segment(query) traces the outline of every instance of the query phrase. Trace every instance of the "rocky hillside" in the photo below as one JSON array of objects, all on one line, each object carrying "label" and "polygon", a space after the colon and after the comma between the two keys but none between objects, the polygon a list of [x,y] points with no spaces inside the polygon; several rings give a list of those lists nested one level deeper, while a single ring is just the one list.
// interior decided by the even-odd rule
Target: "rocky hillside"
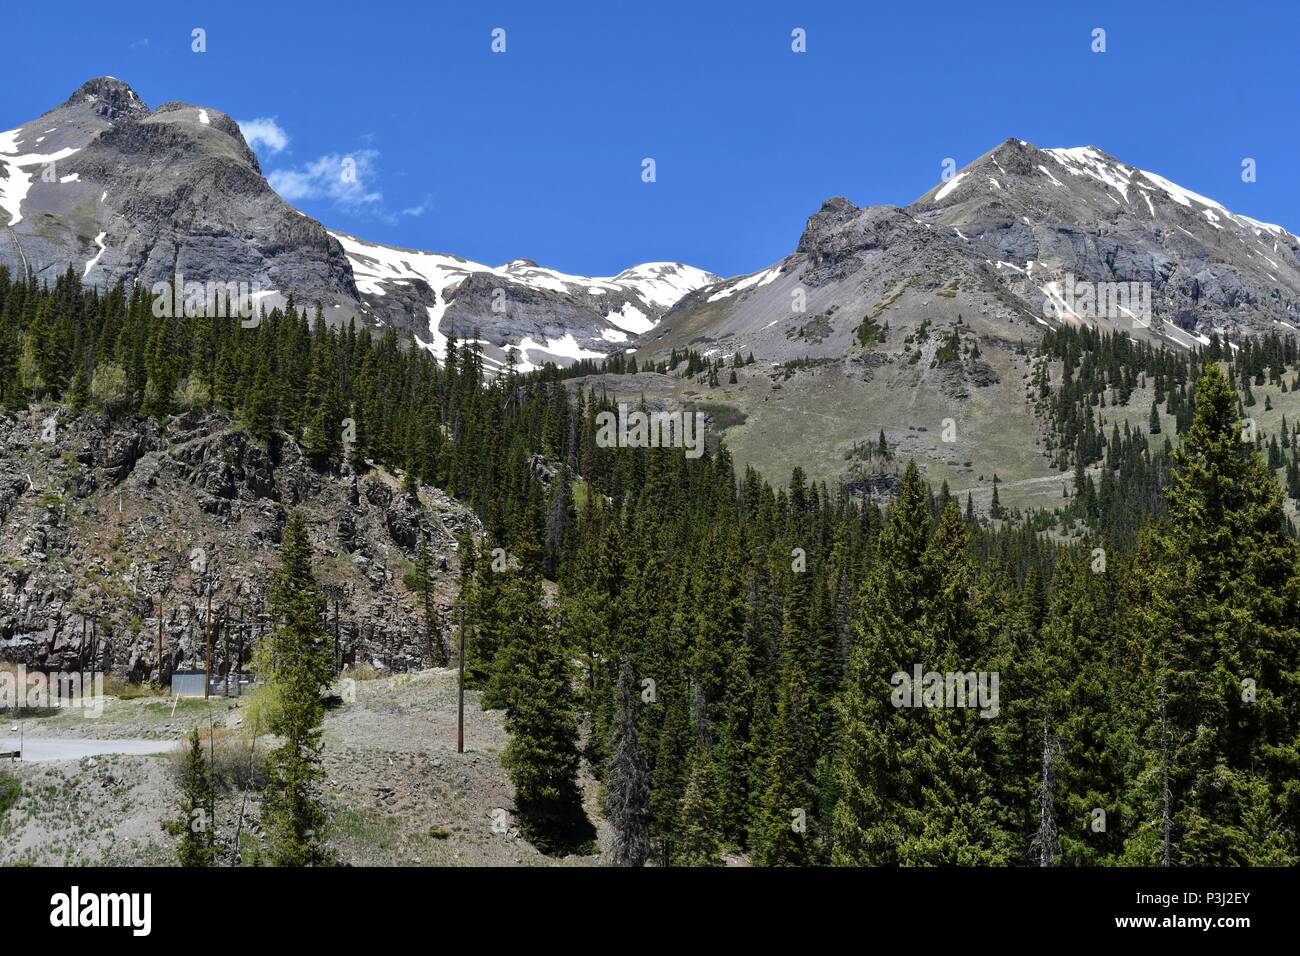
[{"label": "rocky hillside", "polygon": [[62,410],[0,420],[0,659],[53,668],[97,667],[136,680],[157,677],[158,600],[162,601],[163,671],[202,669],[208,596],[212,603],[214,671],[220,675],[249,661],[282,527],[293,508],[305,512],[316,551],[318,578],[339,602],[340,656],[395,671],[425,665],[429,650],[421,636],[416,601],[402,581],[426,535],[443,575],[438,588],[444,616],[453,591],[457,536],[479,528],[476,517],[436,490],[424,488],[417,499],[401,494],[397,478],[377,469],[364,476],[315,471],[295,444],[285,441],[272,454],[219,414],[174,416],[163,425],[144,418],[113,422],[98,416],[67,417]]},{"label": "rocky hillside", "polygon": [[1120,330],[1134,328],[1127,316],[1080,316],[1061,302],[1067,275],[1086,282],[1149,283],[1152,291],[1153,333],[1166,341],[1186,347],[1216,331],[1230,335],[1300,329],[1300,240],[1283,228],[1240,215],[1157,174],[1134,168],[1094,147],[1043,149],[1011,138],[922,197],[905,211],[943,234],[963,257],[990,265],[1007,289],[1041,315],[1046,299],[1062,321],[1103,321]]},{"label": "rocky hillside", "polygon": [[[1098,328],[1179,350],[1220,338],[1300,330],[1300,240],[1280,227],[1232,213],[1222,205],[1090,147],[1045,150],[1010,139],[905,207],[856,205],[842,196],[829,199],[811,216],[792,253],[764,270],[695,290],[636,342],[639,356],[659,361],[692,350],[712,361],[754,357],[755,363],[714,377],[699,375],[664,385],[642,375],[614,384],[621,393],[674,407],[697,403],[727,422],[727,442],[741,463],[756,465],[771,481],[784,481],[794,463],[820,479],[860,481],[915,455],[929,479],[973,495],[977,507],[990,501],[992,476],[999,475],[1004,499],[1051,508],[1062,493],[1059,477],[1046,461],[1044,423],[1029,386],[1036,373],[1032,353],[1044,330],[1070,325]],[[894,455],[891,462],[870,453],[882,436]],[[1139,410],[1147,414],[1154,396],[1143,391]],[[1150,312],[1130,308],[1137,290]],[[1109,298],[1121,285],[1129,300]]]},{"label": "rocky hillside", "polygon": [[[1220,336],[1300,330],[1300,239],[1280,227],[1242,216],[1161,176],[1131,167],[1093,147],[1044,150],[1012,138],[905,207],[856,205],[842,197],[829,198],[811,218],[793,253],[766,269],[685,296],[637,345],[657,358],[674,348],[728,355],[738,350],[774,362],[849,354],[865,319],[912,332],[927,320],[941,324],[951,316],[979,314],[994,323],[999,337],[1013,341],[1036,337],[1040,328],[1082,323],[1185,349]],[[1150,315],[1089,306],[1070,292],[1070,283],[1142,284],[1150,299]]]}]

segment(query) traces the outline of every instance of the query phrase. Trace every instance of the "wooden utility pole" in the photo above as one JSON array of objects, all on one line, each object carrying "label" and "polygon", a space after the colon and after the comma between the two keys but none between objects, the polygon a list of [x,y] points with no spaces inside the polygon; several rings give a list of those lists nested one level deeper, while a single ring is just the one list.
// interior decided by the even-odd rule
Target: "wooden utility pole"
[{"label": "wooden utility pole", "polygon": [[163,661],[163,648],[164,608],[164,600],[160,590],[158,599],[157,651],[156,651],[158,682],[160,689],[164,684]]},{"label": "wooden utility pole", "polygon": [[240,683],[240,676],[242,669],[242,657],[247,635],[245,628],[245,609],[243,605],[240,605],[240,613],[237,637],[238,644],[235,661],[236,675],[236,692],[242,696],[242,686]]},{"label": "wooden utility pole", "polygon": [[212,637],[211,630],[211,586],[209,581],[207,597],[206,623],[206,646],[205,669],[204,673],[205,679],[204,696],[205,700],[209,698],[209,690],[211,666]]},{"label": "wooden utility pole", "polygon": [[228,698],[230,689],[230,670],[229,607],[228,603],[222,609],[221,633],[223,645],[223,655],[225,662],[225,687],[224,696]]},{"label": "wooden utility pole", "polygon": [[459,612],[460,647],[459,656],[458,705],[458,729],[457,752],[464,753],[464,684],[465,662],[465,640],[464,605],[460,604]]}]

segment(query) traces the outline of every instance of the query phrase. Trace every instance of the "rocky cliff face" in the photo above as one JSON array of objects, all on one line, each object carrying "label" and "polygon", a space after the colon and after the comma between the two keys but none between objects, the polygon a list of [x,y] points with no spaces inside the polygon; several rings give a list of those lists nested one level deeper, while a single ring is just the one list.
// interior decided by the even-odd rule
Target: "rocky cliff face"
[{"label": "rocky cliff face", "polygon": [[233,119],[218,110],[172,101],[152,110],[121,80],[103,77],[87,82],[62,105],[0,137],[0,263],[15,273],[51,281],[71,266],[87,284],[105,288],[119,281],[215,283],[242,291],[254,308],[282,306],[290,294],[305,307],[320,302],[328,322],[398,328],[441,355],[447,336],[470,337],[477,331],[490,370],[501,365],[511,347],[525,369],[551,361],[561,365],[622,351],[685,294],[718,278],[680,263],[646,263],[606,278],[566,275],[522,259],[495,268],[449,255],[398,249],[331,232],[282,200],[271,187]]},{"label": "rocky cliff face", "polygon": [[[1068,281],[1150,284],[1154,336],[1186,347],[1216,331],[1231,335],[1300,329],[1300,240],[1282,228],[1231,212],[1216,201],[1187,190],[1161,176],[1132,167],[1094,147],[1043,149],[1011,138],[922,197],[905,211],[947,236],[957,256],[991,263],[1005,287],[1041,315],[1044,300],[1060,300]],[[1132,327],[1120,313],[1099,318],[1117,328]],[[1075,321],[1069,308],[1059,308],[1059,321]],[[1084,314],[1077,321],[1094,321],[1099,317]]]},{"label": "rocky cliff face", "polygon": [[86,82],[65,104],[0,137],[0,186],[6,234],[0,242],[0,262],[13,272],[51,281],[71,265],[87,284],[105,288],[123,279],[153,284],[176,281],[229,284],[246,291],[257,307],[281,305],[291,292],[304,302],[321,301],[330,320],[360,315],[358,294],[343,249],[320,224],[294,210],[270,188],[235,122],[220,111],[171,102],[151,111],[127,85],[110,77]]},{"label": "rocky cliff face", "polygon": [[147,419],[116,421],[90,416],[64,420],[54,411],[0,421],[0,658],[62,671],[92,667],[138,680],[157,676],[158,604],[162,601],[163,672],[203,669],[210,594],[212,607],[214,672],[221,675],[247,665],[264,622],[265,592],[277,559],[281,531],[291,510],[302,509],[316,550],[318,578],[338,601],[341,657],[399,671],[424,664],[428,658],[415,597],[403,585],[403,574],[426,536],[444,573],[438,592],[445,617],[453,589],[458,535],[480,530],[475,515],[434,489],[423,489],[418,500],[401,494],[394,476],[383,473],[334,475],[317,471],[292,442],[268,451],[217,414],[175,416],[163,425]]},{"label": "rocky cliff face", "polygon": [[[1010,139],[906,207],[858,206],[841,196],[828,199],[812,217],[792,254],[764,271],[715,284],[684,297],[637,345],[652,355],[686,347],[726,354],[739,350],[772,361],[843,356],[855,350],[855,332],[866,317],[911,332],[928,320],[941,326],[961,316],[988,319],[991,338],[1034,340],[1043,328],[1085,324],[1180,348],[1208,343],[1210,336],[1300,331],[1300,240],[1280,227],[1237,214],[1158,175],[1133,168],[1093,147],[1046,150]],[[1149,296],[1149,314],[1086,303],[1074,290],[1096,291],[1100,283]]]}]

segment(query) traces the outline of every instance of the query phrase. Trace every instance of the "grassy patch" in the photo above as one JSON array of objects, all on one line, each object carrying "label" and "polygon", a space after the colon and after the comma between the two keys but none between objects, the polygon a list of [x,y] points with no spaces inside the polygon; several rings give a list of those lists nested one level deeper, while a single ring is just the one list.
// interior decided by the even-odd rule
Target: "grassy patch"
[{"label": "grassy patch", "polygon": [[580,515],[583,511],[589,494],[589,489],[586,481],[580,477],[576,477],[572,480],[571,489],[575,509]]},{"label": "grassy patch", "polygon": [[168,690],[147,682],[130,682],[119,676],[110,674],[104,676],[104,695],[126,700],[148,697],[164,697],[168,695]]},{"label": "grassy patch", "polygon": [[21,784],[6,771],[0,770],[0,823],[2,823],[7,812],[18,800],[22,792]]},{"label": "grassy patch", "polygon": [[744,423],[748,417],[746,413],[735,407],[724,403],[716,402],[698,402],[689,406],[689,410],[703,412],[711,417],[713,430],[719,432]]}]

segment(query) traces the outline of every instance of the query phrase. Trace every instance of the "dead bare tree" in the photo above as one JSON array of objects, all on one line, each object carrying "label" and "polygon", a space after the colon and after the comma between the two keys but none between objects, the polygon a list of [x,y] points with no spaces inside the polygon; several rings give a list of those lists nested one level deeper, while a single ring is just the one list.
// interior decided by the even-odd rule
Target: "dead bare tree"
[{"label": "dead bare tree", "polygon": [[1054,796],[1055,760],[1057,752],[1057,741],[1049,734],[1049,718],[1045,715],[1043,719],[1042,746],[1042,765],[1039,792],[1040,824],[1032,845],[1037,851],[1039,867],[1052,867],[1060,856],[1059,833],[1054,813]]},{"label": "dead bare tree", "polygon": [[1165,677],[1162,673],[1159,683],[1162,774],[1161,793],[1162,811],[1161,822],[1162,844],[1160,866],[1167,867],[1172,866],[1172,815],[1171,811],[1172,797],[1169,781],[1169,761],[1167,715],[1167,694]]},{"label": "dead bare tree", "polygon": [[249,744],[249,757],[247,775],[242,788],[241,806],[232,843],[230,865],[235,866],[240,864],[240,840],[247,807],[249,792],[253,786],[254,759],[257,736],[257,728],[253,728]]}]

